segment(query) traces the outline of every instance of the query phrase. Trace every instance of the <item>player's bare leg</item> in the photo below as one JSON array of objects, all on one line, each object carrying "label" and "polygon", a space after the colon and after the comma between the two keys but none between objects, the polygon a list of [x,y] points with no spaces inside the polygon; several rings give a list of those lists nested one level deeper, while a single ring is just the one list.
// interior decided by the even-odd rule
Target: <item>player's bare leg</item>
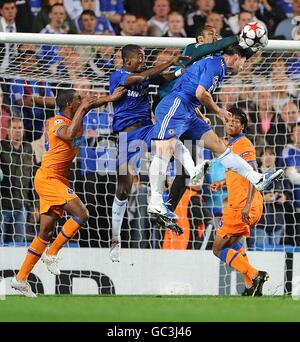
[{"label": "player's bare leg", "polygon": [[67,220],[62,229],[48,250],[44,252],[41,259],[45,264],[50,272],[55,275],[59,275],[60,273],[58,263],[59,259],[57,255],[59,252],[68,241],[76,235],[82,225],[85,225],[88,220],[89,216],[88,210],[78,197],[66,202],[62,207],[71,217]]},{"label": "player's bare leg", "polygon": [[244,177],[248,180],[254,185],[257,190],[262,191],[268,187],[272,182],[278,180],[283,176],[284,170],[281,169],[273,173],[261,174],[253,170],[253,169],[244,159],[237,155],[233,153],[217,135],[214,131],[209,131],[203,135],[202,139],[204,142],[204,147],[212,151],[218,158],[218,159],[225,168],[235,172]]},{"label": "player's bare leg", "polygon": [[28,297],[37,297],[32,291],[30,286],[27,280],[29,275],[33,268],[42,256],[43,255],[47,245],[51,240],[56,223],[59,217],[55,212],[49,210],[49,213],[41,214],[40,219],[40,231],[38,235],[34,239],[28,249],[28,252],[22,265],[17,275],[12,279],[11,283],[11,287],[19,291],[23,294]]},{"label": "player's bare leg", "polygon": [[252,296],[262,296],[262,289],[264,282],[269,279],[269,275],[264,271],[260,271],[255,268],[250,264],[244,249],[239,241],[242,236],[236,236],[226,237],[216,236],[213,245],[213,251],[214,255],[227,264],[241,273],[244,279],[245,284],[246,288],[245,295]]},{"label": "player's bare leg", "polygon": [[112,211],[112,238],[109,255],[112,262],[120,262],[121,237],[121,229],[128,201],[128,198],[131,192],[132,187],[134,180],[133,174],[129,171],[126,165],[126,171],[123,175],[118,174],[117,187],[116,193],[113,204]]}]

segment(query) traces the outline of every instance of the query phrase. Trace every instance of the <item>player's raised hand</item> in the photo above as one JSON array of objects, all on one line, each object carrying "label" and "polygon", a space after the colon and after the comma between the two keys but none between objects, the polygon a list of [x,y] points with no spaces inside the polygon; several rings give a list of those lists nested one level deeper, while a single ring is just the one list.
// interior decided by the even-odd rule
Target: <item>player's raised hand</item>
[{"label": "player's raised hand", "polygon": [[119,100],[127,93],[127,89],[126,89],[123,87],[117,87],[110,96],[111,103],[112,102],[114,102]]},{"label": "player's raised hand", "polygon": [[232,118],[232,113],[231,113],[224,108],[220,108],[220,110],[218,114],[218,115],[223,122],[225,123],[231,120]]},{"label": "player's raised hand", "polygon": [[86,96],[83,98],[82,98],[80,106],[82,110],[86,112],[86,113],[93,108],[96,108],[98,106],[97,103],[99,99],[100,98],[96,95],[98,94],[93,94]]},{"label": "player's raised hand", "polygon": [[197,107],[196,106],[195,111],[198,117],[209,125],[211,125],[211,120],[204,115],[201,111],[199,107]]}]

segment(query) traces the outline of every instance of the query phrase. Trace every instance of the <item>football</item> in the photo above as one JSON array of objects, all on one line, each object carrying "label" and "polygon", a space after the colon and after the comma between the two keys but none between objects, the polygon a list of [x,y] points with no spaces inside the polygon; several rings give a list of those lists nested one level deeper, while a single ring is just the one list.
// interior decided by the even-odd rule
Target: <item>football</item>
[{"label": "football", "polygon": [[261,23],[257,22],[251,22],[244,26],[244,27],[241,32],[240,37],[240,45],[245,48],[260,48],[264,47],[268,44],[268,40],[267,29]]}]

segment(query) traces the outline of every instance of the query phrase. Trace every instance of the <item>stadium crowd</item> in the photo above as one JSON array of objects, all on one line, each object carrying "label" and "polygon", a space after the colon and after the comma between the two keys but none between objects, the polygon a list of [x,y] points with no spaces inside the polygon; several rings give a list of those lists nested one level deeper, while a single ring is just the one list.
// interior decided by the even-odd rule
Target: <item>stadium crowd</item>
[{"label": "stadium crowd", "polygon": [[[55,115],[56,109],[55,98],[59,89],[65,87],[73,87],[80,90],[82,96],[91,91],[106,94],[108,75],[122,65],[120,50],[113,47],[80,47],[5,43],[0,45],[0,105],[1,109],[0,126],[0,174],[1,198],[0,243],[22,243],[31,241],[38,226],[38,205],[33,189],[33,177],[47,147],[47,119]],[[205,24],[214,27],[220,38],[238,34],[246,23],[254,20],[261,22],[267,27],[270,39],[300,39],[300,0],[120,0],[38,0],[24,1],[0,0],[0,32],[29,32],[51,34],[119,35],[126,36],[195,37]],[[248,61],[245,69],[239,77],[226,82],[215,94],[219,104],[227,108],[238,106],[246,112],[249,121],[248,136],[257,148],[259,165],[263,172],[272,171],[279,167],[286,166],[286,178],[264,193],[264,214],[248,242],[250,248],[274,249],[283,245],[300,246],[300,122],[298,77],[300,73],[300,56],[298,52],[286,53],[265,52],[258,54]],[[116,137],[112,131],[113,107],[109,104],[92,111],[85,118],[84,129],[79,156],[74,162],[73,179],[75,189],[90,212],[89,229],[81,229],[79,243],[83,247],[109,247],[111,210],[116,182]],[[210,189],[210,184],[225,177],[225,170],[216,162],[200,188],[187,189],[179,207],[181,218],[180,222],[190,233],[177,244],[177,248],[201,249],[204,237],[203,230],[217,225],[226,197],[226,190],[213,194]],[[168,248],[169,235],[154,224],[147,215],[148,179],[147,175],[148,161],[144,161],[140,177],[136,177],[122,234],[123,247],[156,248]],[[158,64],[174,53],[174,49],[146,50],[148,65]],[[153,109],[164,94],[164,89],[153,88]],[[211,115],[211,121],[220,136],[224,136],[223,123]],[[175,176],[177,166],[173,163],[170,171],[168,189]],[[205,158],[213,158],[207,151],[203,151]]]}]

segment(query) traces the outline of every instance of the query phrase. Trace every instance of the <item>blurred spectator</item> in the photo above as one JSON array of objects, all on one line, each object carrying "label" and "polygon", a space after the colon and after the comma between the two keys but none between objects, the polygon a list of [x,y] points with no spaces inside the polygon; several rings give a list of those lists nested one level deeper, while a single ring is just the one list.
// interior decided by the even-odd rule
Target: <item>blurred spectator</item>
[{"label": "blurred spectator", "polygon": [[282,106],[280,114],[282,121],[286,124],[287,128],[287,134],[285,135],[289,136],[292,131],[293,126],[298,122],[300,122],[300,114],[297,106],[295,102],[291,101],[289,102],[288,102]]},{"label": "blurred spectator", "polygon": [[187,16],[187,30],[188,36],[195,36],[196,30],[204,26],[206,21],[207,16],[212,12],[215,5],[215,1],[213,0],[195,0],[195,3],[197,10],[191,13]]},{"label": "blurred spectator", "polygon": [[274,108],[277,113],[280,112],[283,105],[291,100],[291,97],[297,95],[295,88],[295,82],[288,78],[287,69],[287,65],[285,60],[282,56],[273,61],[271,66],[272,70],[271,80],[271,84],[273,103]]},{"label": "blurred spectator", "polygon": [[31,143],[32,148],[35,159],[35,164],[40,166],[43,156],[46,151],[48,151],[49,145],[48,137],[49,125],[49,120],[51,119],[47,119],[44,123],[43,132],[42,136],[40,138],[33,141]]},{"label": "blurred spectator", "polygon": [[274,38],[281,39],[285,39],[289,40],[293,39],[293,36],[295,29],[296,31],[299,25],[300,7],[300,0],[293,0],[293,16],[290,18],[285,19],[280,22],[277,27],[274,34]]},{"label": "blurred spectator", "polygon": [[96,20],[97,23],[95,28],[95,32],[101,34],[113,34],[115,33],[109,21],[103,16],[96,16],[96,0],[81,0],[82,12],[79,17],[75,20],[75,22],[78,32],[82,32],[83,30],[83,25],[82,21],[93,20],[91,17],[93,16]]},{"label": "blurred spectator", "polygon": [[154,0],[140,1],[142,0],[125,0],[125,11],[133,14],[137,17],[145,17],[147,21],[148,20],[153,16],[153,6]]},{"label": "blurred spectator", "polygon": [[[40,11],[36,17],[34,18],[32,30],[37,33],[41,32],[50,22],[49,12],[51,11],[52,6],[58,4],[58,3],[63,5],[63,0],[46,0],[43,4],[43,5]],[[64,33],[75,34],[77,33],[77,31],[74,23],[73,22],[65,12],[65,15],[63,23],[61,27],[64,32]]]},{"label": "blurred spectator", "polygon": [[121,19],[120,26],[121,30],[120,35],[125,36],[134,36],[136,33],[137,28],[136,27],[136,17],[133,15],[129,13],[126,13]]},{"label": "blurred spectator", "polygon": [[179,12],[173,11],[168,14],[168,28],[167,32],[162,36],[167,37],[186,37],[186,33],[184,29],[184,19],[182,15]]},{"label": "blurred spectator", "polygon": [[23,242],[25,237],[25,228],[27,212],[32,208],[32,201],[33,191],[32,183],[34,162],[31,145],[23,140],[24,130],[22,119],[13,117],[10,121],[9,128],[8,140],[0,140],[0,153],[1,167],[4,177],[0,189],[1,195],[0,234],[1,234],[0,241],[5,242],[5,234],[8,234],[10,224],[13,229],[13,234],[9,234],[10,238],[7,242]]},{"label": "blurred spectator", "polygon": [[16,20],[16,24],[18,28],[17,32],[24,32],[28,33],[32,32],[33,15],[32,14],[30,7],[29,1],[22,0],[18,0],[17,2],[16,0],[17,11]]},{"label": "blurred spectator", "polygon": [[211,26],[216,29],[216,33],[217,33],[219,38],[222,38],[228,36],[233,35],[233,34],[230,28],[225,24],[221,15],[215,12],[212,12],[207,16],[205,24]]},{"label": "blurred spectator", "polygon": [[99,0],[100,2],[100,7],[101,15],[111,22],[116,33],[119,31],[119,26],[122,17],[125,13],[123,2],[123,0]]},{"label": "blurred spectator", "polygon": [[228,21],[228,23],[231,29],[234,34],[239,34],[245,25],[252,21],[253,19],[253,15],[251,12],[244,10],[243,9],[240,13],[234,16],[231,16]]},{"label": "blurred spectator", "polygon": [[83,34],[93,35],[96,34],[97,18],[93,10],[84,10],[81,14],[78,21],[79,26],[78,27],[79,31]]},{"label": "blurred spectator", "polygon": [[62,77],[66,77],[70,79],[72,83],[78,80],[78,78],[81,78],[85,70],[85,66],[82,63],[80,54],[74,46],[64,46],[60,48],[60,52],[59,52],[63,69],[62,70]]},{"label": "blurred spectator", "polygon": [[[61,70],[63,67],[61,64],[60,47],[56,45],[41,45],[37,54],[38,57],[42,60],[46,67],[46,68],[50,70],[52,74],[56,74],[57,70]],[[66,33],[63,27],[66,15],[65,10],[63,4],[57,3],[52,6],[49,10],[49,15],[50,23],[40,32],[46,34],[62,34]]]},{"label": "blurred spectator", "polygon": [[154,3],[153,9],[154,13],[154,16],[148,21],[149,25],[149,35],[152,36],[162,36],[167,32],[168,28],[168,15],[170,11],[170,4],[169,0],[155,0]]},{"label": "blurred spectator", "polygon": [[[273,247],[279,244],[283,233],[285,222],[284,211],[285,213],[285,205],[287,201],[287,195],[285,192],[284,181],[280,181],[275,183],[274,183],[271,190],[264,191],[263,195],[264,199],[264,211],[260,221],[251,232],[251,235],[254,236],[255,244],[261,247],[268,247],[267,245],[271,245],[270,247]],[[261,166],[261,172],[265,173],[276,171],[276,157],[274,149],[271,147],[266,147],[263,152],[260,158]]]},{"label": "blurred spectator", "polygon": [[116,51],[115,52],[113,60],[114,65],[114,69],[117,70],[121,68],[123,64],[121,49],[119,49]]},{"label": "blurred spectator", "polygon": [[141,36],[148,36],[149,28],[148,22],[146,18],[147,17],[139,16],[137,17],[136,18],[136,35]]},{"label": "blurred spectator", "polygon": [[240,0],[215,0],[215,4],[214,11],[218,13],[222,14],[227,18],[228,18],[233,15],[240,13]]},{"label": "blurred spectator", "polygon": [[10,116],[9,107],[3,104],[3,95],[2,88],[0,85],[0,140],[6,139],[7,138],[9,122],[10,120]]},{"label": "blurred spectator", "polygon": [[300,154],[300,121],[293,126],[292,131],[291,139],[292,143],[283,149],[282,156],[284,164],[286,167],[286,175],[289,181],[292,183],[294,191],[295,205],[297,212],[300,212]]},{"label": "blurred spectator", "polygon": [[[259,22],[265,27],[267,27],[267,23],[266,23],[261,19],[257,18],[260,14],[259,9],[260,7],[260,0],[242,0],[241,4],[241,8],[242,10],[250,12],[252,16],[252,20],[255,21]],[[266,0],[261,0],[261,1],[265,1]]]},{"label": "blurred spectator", "polygon": [[[42,133],[43,123],[47,116],[53,113],[47,111],[55,107],[55,102],[52,91],[48,83],[43,81],[25,80],[22,78],[13,80],[11,87],[11,101],[14,106],[20,107],[20,110],[24,119],[24,126],[26,131],[25,135],[27,140],[31,141],[40,138]],[[37,61],[35,51],[30,50],[24,50],[22,53],[21,73],[26,74],[28,70],[35,73]]]},{"label": "blurred spectator", "polygon": [[[19,31],[15,19],[16,19],[17,11],[16,1],[12,0],[4,0],[0,2],[0,15],[1,13],[0,22],[0,32],[15,32]],[[0,54],[0,73],[4,73],[7,68],[8,68],[9,64],[13,62],[17,56],[18,53],[17,48],[17,44],[13,43],[7,43],[5,44],[0,44],[1,53]]]},{"label": "blurred spectator", "polygon": [[[81,2],[81,0],[64,0],[64,6],[66,10],[66,11],[71,19],[74,20],[79,17],[83,10]],[[99,0],[93,0],[91,1],[95,2],[95,7],[94,11],[96,15],[96,16],[100,16],[100,4]],[[89,2],[91,0],[86,0],[86,2]]]},{"label": "blurred spectator", "polygon": [[267,27],[268,31],[268,37],[272,37],[278,25],[282,20],[286,19],[286,15],[284,11],[282,10],[280,6],[277,5],[276,0],[260,0],[258,8],[256,12],[255,13],[256,17],[263,22],[264,22]]},{"label": "blurred spectator", "polygon": [[254,144],[259,154],[267,144],[273,146],[276,144],[276,140],[283,134],[285,134],[285,130],[280,130],[284,127],[278,125],[278,116],[277,116],[273,106],[273,101],[271,92],[267,89],[261,89],[258,93],[258,107],[256,113],[250,113],[250,117],[251,121],[255,124],[255,129]]}]

